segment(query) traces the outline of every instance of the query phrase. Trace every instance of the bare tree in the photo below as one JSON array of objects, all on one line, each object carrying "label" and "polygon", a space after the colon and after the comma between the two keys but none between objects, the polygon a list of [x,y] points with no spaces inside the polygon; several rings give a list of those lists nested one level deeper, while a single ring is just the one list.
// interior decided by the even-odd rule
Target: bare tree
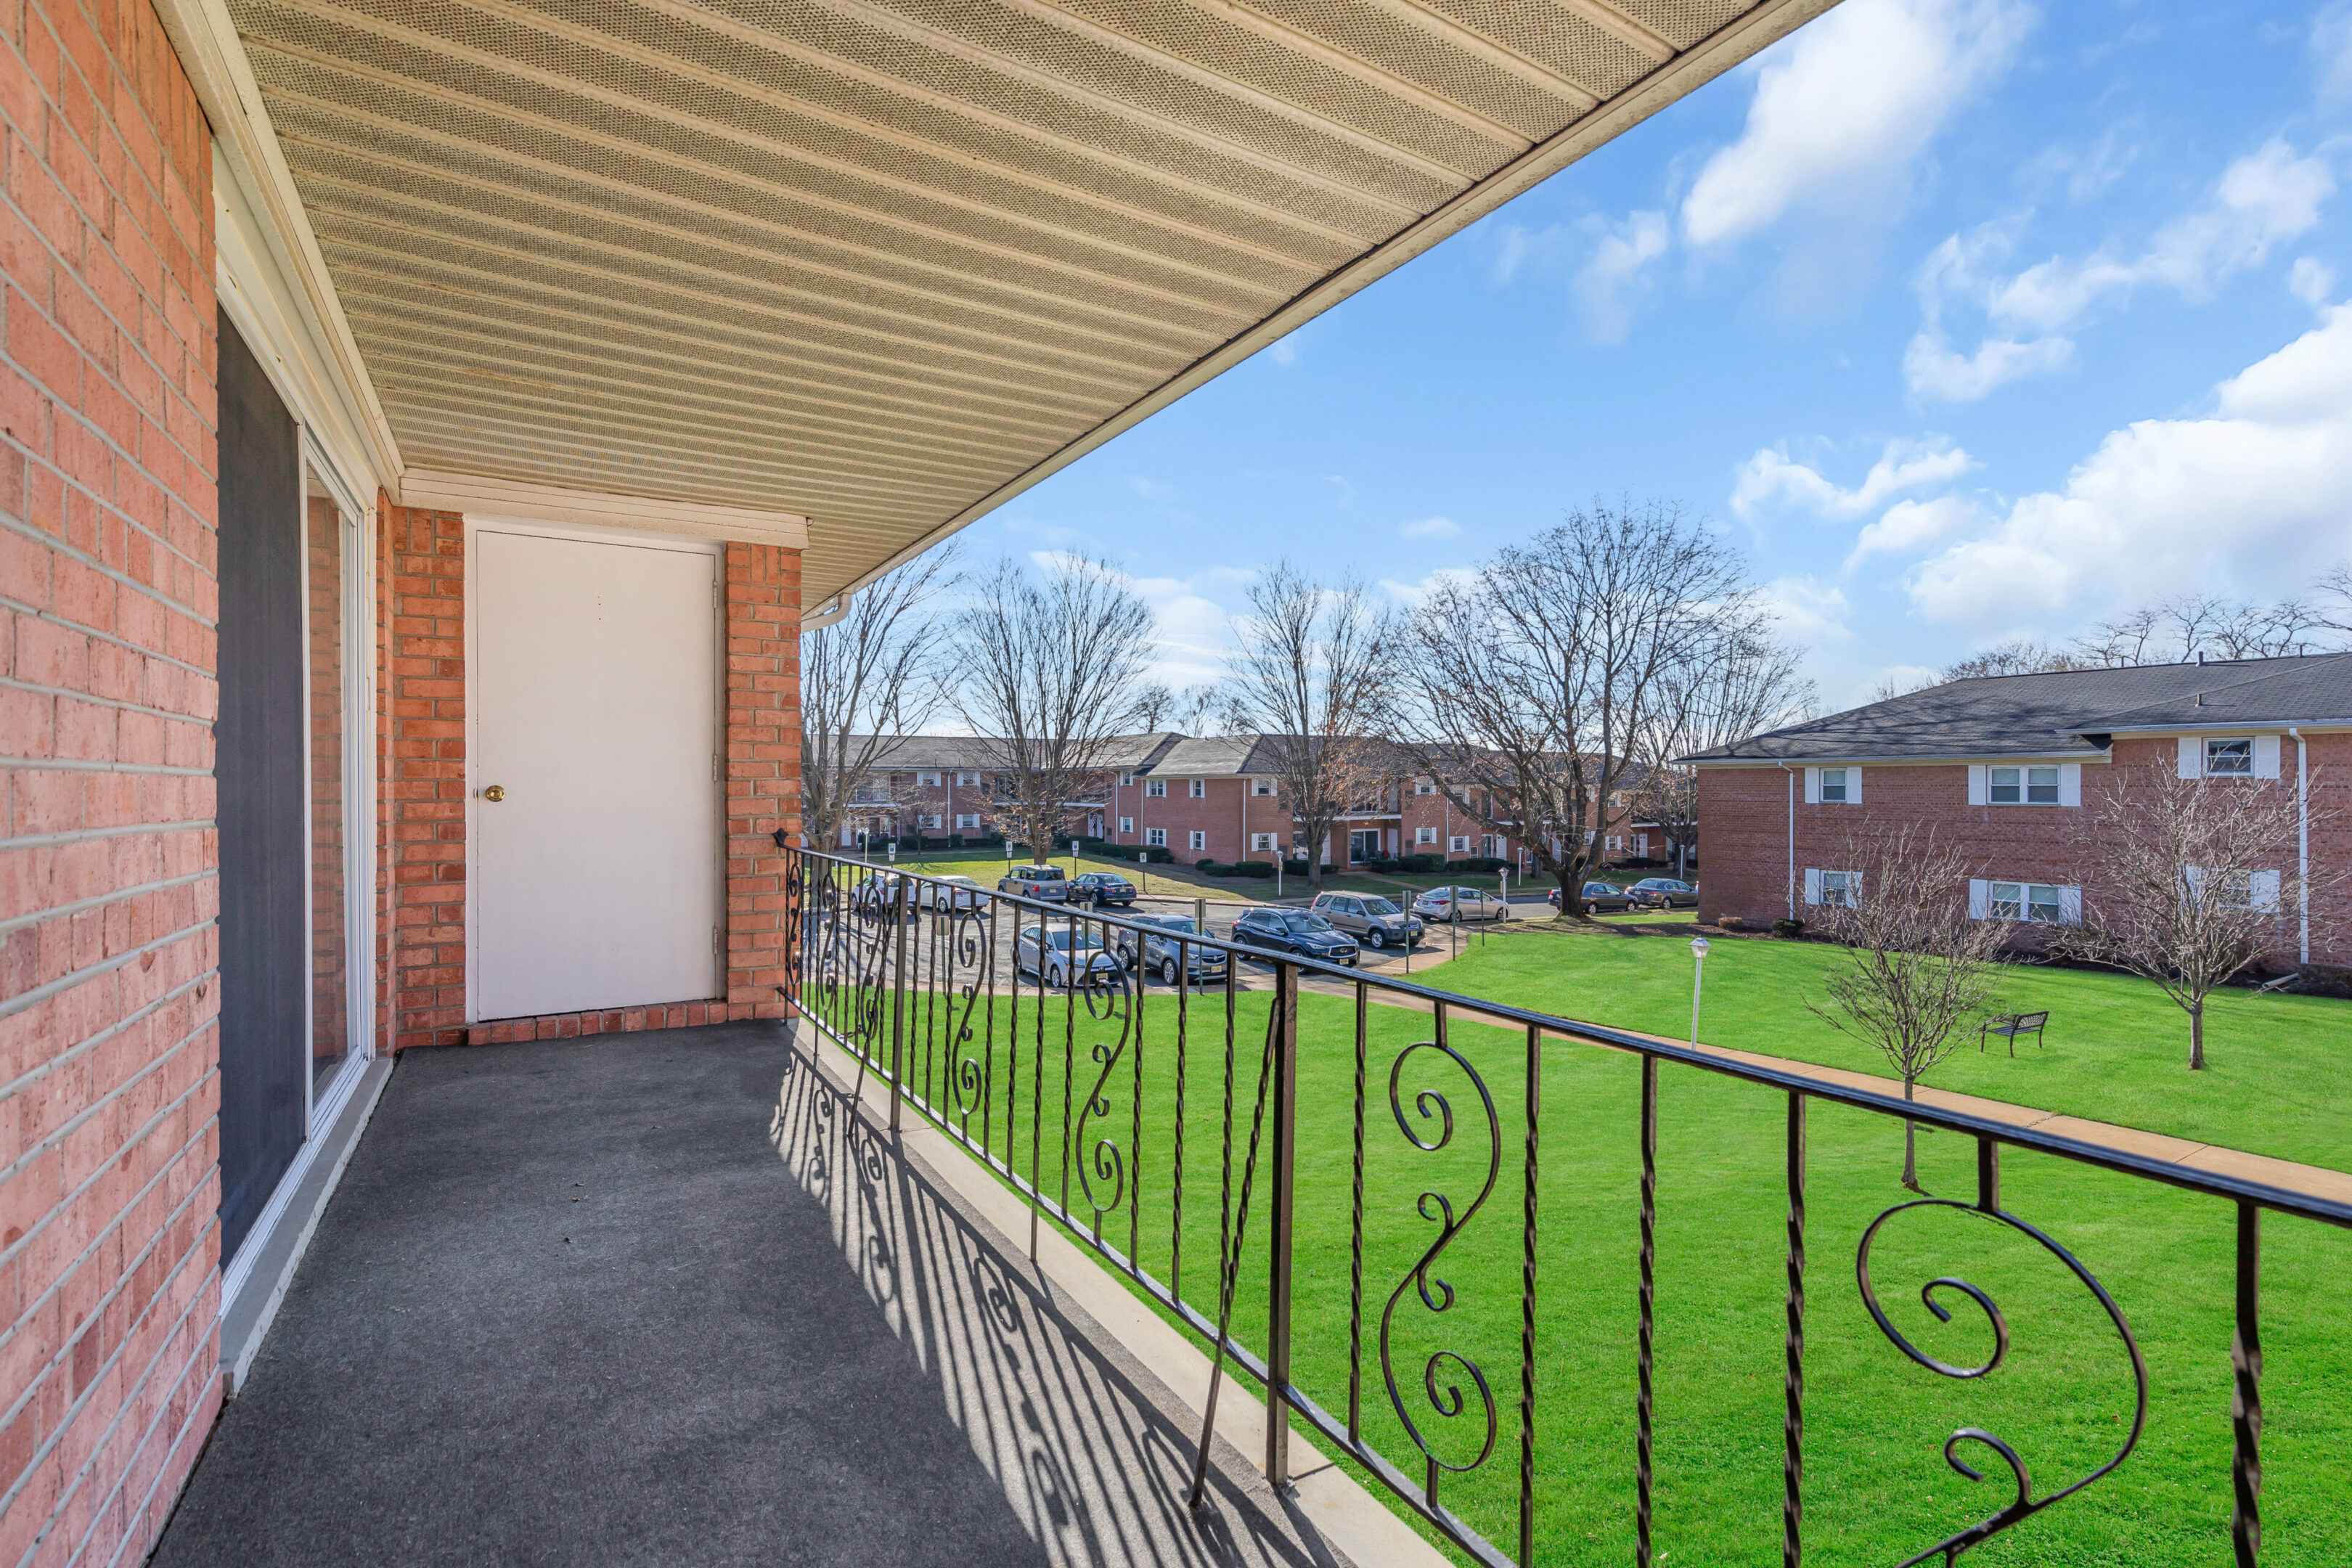
[{"label": "bare tree", "polygon": [[964,611],[957,649],[963,678],[960,696],[962,717],[979,738],[974,749],[994,775],[994,799],[984,814],[1009,839],[1026,843],[1039,859],[1049,855],[1070,805],[1099,795],[1105,784],[1112,738],[1133,731],[1141,722],[1142,674],[1155,625],[1151,611],[1116,569],[1104,562],[1062,557],[1038,575],[1005,561],[982,585]]},{"label": "bare tree", "polygon": [[2151,606],[2142,606],[2097,626],[2076,641],[2075,651],[2088,666],[2118,666],[2185,661],[2202,654],[2231,660],[2296,656],[2336,650],[2343,646],[2352,616],[2346,613],[2352,578],[2341,566],[2314,588],[2317,602],[2294,597],[2260,605],[2204,595],[2185,595]]},{"label": "bare tree", "polygon": [[803,844],[832,847],[850,800],[887,760],[887,750],[902,734],[919,729],[941,705],[945,693],[937,663],[944,626],[928,611],[932,601],[959,579],[953,546],[916,558],[877,579],[853,597],[842,620],[801,634]]},{"label": "bare tree", "polygon": [[1394,776],[1393,751],[1379,733],[1386,681],[1391,678],[1396,628],[1369,605],[1360,585],[1348,579],[1327,588],[1286,560],[1261,575],[1248,590],[1250,614],[1234,621],[1237,647],[1229,679],[1231,717],[1248,719],[1276,779],[1278,801],[1307,844],[1310,883],[1320,887],[1324,846],[1333,826]]},{"label": "bare tree", "polygon": [[1945,682],[1980,678],[2044,673],[2090,668],[2095,662],[2078,651],[2060,648],[2031,639],[2018,639],[1991,647],[1949,665],[1941,671],[1938,679]]},{"label": "bare tree", "polygon": [[1418,744],[1439,790],[1459,813],[1521,843],[1538,868],[1559,883],[1562,919],[1584,919],[1580,886],[1593,859],[1607,802],[1640,775],[1642,752],[1671,681],[1689,660],[1718,647],[1728,627],[1754,625],[1757,609],[1736,554],[1671,505],[1657,502],[1577,510],[1523,547],[1506,548],[1467,579],[1440,585],[1412,620],[1401,668],[1414,683],[1392,727]]},{"label": "bare tree", "polygon": [[1759,610],[1748,617],[1727,616],[1711,647],[1700,647],[1663,673],[1652,715],[1634,752],[1641,766],[1629,794],[1633,819],[1658,823],[1673,849],[1677,871],[1684,869],[1698,832],[1696,768],[1677,759],[1811,718],[1817,705],[1816,688],[1800,670],[1802,650],[1775,641],[1765,616]]},{"label": "bare tree", "polygon": [[[1808,1005],[1827,1023],[1876,1048],[1903,1083],[1905,1100],[1914,1100],[1917,1083],[1965,1039],[1965,1025],[1988,1011],[1998,994],[2000,952],[2009,931],[2004,922],[1972,918],[1969,904],[1969,864],[1957,849],[1907,827],[1872,840],[1849,840],[1845,856],[1849,870],[1831,873],[1814,920],[1815,927],[1844,946],[1845,963],[1826,978],[1831,1005]],[[1906,1119],[1903,1184],[1916,1192],[1916,1127]]]},{"label": "bare tree", "polygon": [[2157,984],[2189,1016],[2189,1068],[2204,1068],[2204,1010],[2210,993],[2287,943],[2284,913],[2315,890],[2319,879],[2305,886],[2294,868],[2298,810],[2294,790],[2251,778],[2179,778],[2172,768],[2117,767],[2086,803],[2089,831],[2103,867],[2096,885],[2085,889],[2081,924],[2053,931],[2050,946],[2066,956],[2125,969]]}]

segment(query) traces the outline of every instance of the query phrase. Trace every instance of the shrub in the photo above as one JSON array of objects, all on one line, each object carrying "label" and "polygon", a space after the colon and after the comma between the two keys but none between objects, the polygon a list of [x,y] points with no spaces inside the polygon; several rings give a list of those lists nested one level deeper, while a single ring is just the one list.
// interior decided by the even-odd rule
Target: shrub
[{"label": "shrub", "polygon": [[1805,921],[1783,918],[1774,920],[1770,927],[1773,936],[1787,939],[1800,938],[1805,931]]}]

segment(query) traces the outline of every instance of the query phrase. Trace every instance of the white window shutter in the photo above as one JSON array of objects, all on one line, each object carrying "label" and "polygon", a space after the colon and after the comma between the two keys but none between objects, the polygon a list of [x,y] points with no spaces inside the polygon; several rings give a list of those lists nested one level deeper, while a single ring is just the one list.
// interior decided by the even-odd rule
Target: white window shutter
[{"label": "white window shutter", "polygon": [[[1988,918],[1990,911],[1990,884],[1988,879],[1971,879],[1969,885],[1969,913],[1970,919],[1980,920]],[[1971,769],[1972,773],[1982,773],[1980,769]]]},{"label": "white window shutter", "polygon": [[2280,776],[2281,752],[2280,737],[2276,735],[2258,735],[2253,738],[2253,777],[2274,780]]},{"label": "white window shutter", "polygon": [[2059,805],[2068,807],[2079,807],[2082,803],[2082,764],[2076,762],[2059,764]]},{"label": "white window shutter", "polygon": [[1808,905],[1817,905],[1821,900],[1822,873],[1818,868],[1809,868],[1804,871],[1803,901]]},{"label": "white window shutter", "polygon": [[2190,900],[2193,904],[2200,900],[2205,873],[2204,868],[2191,866],[2184,868],[2184,873],[2189,894]]},{"label": "white window shutter", "polygon": [[2178,776],[2184,779],[2202,777],[2203,770],[2202,739],[2195,736],[2180,736],[2178,742]]},{"label": "white window shutter", "polygon": [[2264,912],[2277,912],[2280,907],[2281,872],[2274,870],[2261,870],[2251,873],[2250,883],[2251,903],[2255,910]]},{"label": "white window shutter", "polygon": [[1820,803],[1821,781],[1821,770],[1817,767],[1809,767],[1804,770],[1804,799],[1807,805]]},{"label": "white window shutter", "polygon": [[1988,770],[1986,764],[1970,764],[1968,768],[1968,803],[1972,805],[1985,805],[1988,802]]},{"label": "white window shutter", "polygon": [[2080,925],[2082,921],[2082,890],[2080,887],[2063,887],[2058,889],[2059,895],[2060,922],[2068,925]]},{"label": "white window shutter", "polygon": [[1850,767],[1846,770],[1847,801],[1851,804],[1860,804],[1863,798],[1863,770],[1857,767]]}]

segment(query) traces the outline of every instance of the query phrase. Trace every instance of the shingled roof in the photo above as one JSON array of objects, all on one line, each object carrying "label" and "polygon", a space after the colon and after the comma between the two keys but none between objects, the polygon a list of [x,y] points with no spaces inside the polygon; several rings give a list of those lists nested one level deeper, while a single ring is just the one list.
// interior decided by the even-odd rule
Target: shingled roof
[{"label": "shingled roof", "polygon": [[1697,763],[1958,759],[2011,755],[2041,757],[2100,756],[2113,733],[2352,723],[2352,653],[2275,658],[2095,668],[1958,680],[1752,737],[1682,759]]}]

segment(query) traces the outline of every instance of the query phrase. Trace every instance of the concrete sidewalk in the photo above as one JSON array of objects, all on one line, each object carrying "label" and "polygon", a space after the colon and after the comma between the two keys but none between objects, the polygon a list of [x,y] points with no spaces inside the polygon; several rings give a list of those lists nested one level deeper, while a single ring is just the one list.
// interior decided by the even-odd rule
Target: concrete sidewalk
[{"label": "concrete sidewalk", "polygon": [[1207,1507],[1196,1516],[1182,1502],[1198,1426],[1189,1408],[954,1192],[892,1144],[776,1023],[404,1053],[240,1395],[229,1404],[152,1561],[163,1567],[383,1563],[774,1564],[1344,1568],[1347,1560],[1230,1445],[1219,1444]]}]

